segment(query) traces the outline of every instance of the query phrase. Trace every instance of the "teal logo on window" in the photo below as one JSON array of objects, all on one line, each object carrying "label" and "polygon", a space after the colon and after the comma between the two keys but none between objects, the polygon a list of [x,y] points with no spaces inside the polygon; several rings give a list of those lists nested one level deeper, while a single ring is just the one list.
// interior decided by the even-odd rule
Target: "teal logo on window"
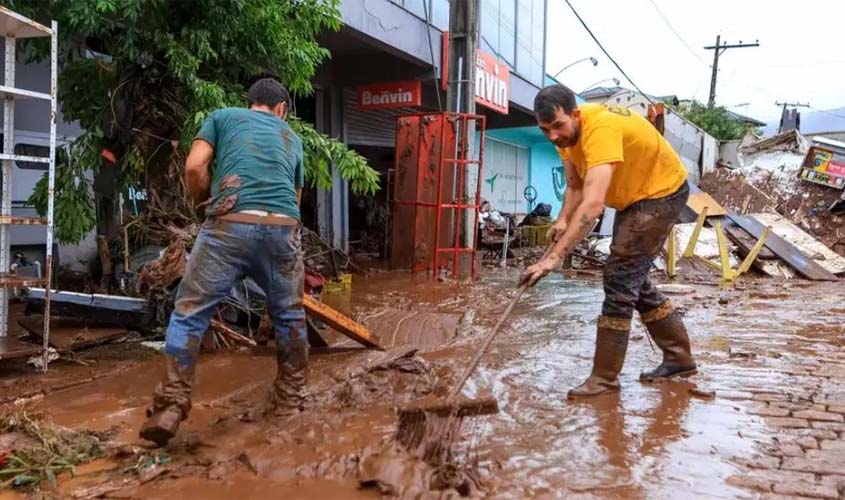
[{"label": "teal logo on window", "polygon": [[553,186],[554,192],[556,197],[558,201],[562,202],[566,186],[566,181],[563,164],[552,168]]},{"label": "teal logo on window", "polygon": [[494,189],[494,185],[496,180],[498,176],[498,173],[486,179],[485,180],[486,183],[490,184],[490,192],[492,193]]}]

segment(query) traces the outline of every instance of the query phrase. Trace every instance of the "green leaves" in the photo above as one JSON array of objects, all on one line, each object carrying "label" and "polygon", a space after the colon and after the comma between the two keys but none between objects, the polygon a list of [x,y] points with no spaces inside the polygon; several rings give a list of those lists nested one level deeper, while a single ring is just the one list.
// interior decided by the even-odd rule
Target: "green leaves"
[{"label": "green leaves", "polygon": [[[185,151],[206,115],[216,108],[245,105],[245,87],[261,76],[273,75],[285,84],[293,94],[306,95],[312,92],[312,80],[318,68],[331,54],[316,41],[322,31],[340,29],[339,0],[0,0],[8,7],[45,24],[54,19],[59,22],[61,70],[59,96],[65,118],[78,121],[89,131],[74,144],[71,162],[61,164],[56,175],[56,227],[58,240],[64,243],[78,242],[94,225],[93,196],[82,172],[99,166],[103,135],[99,130],[112,130],[108,137],[112,150],[125,152],[118,160],[118,187],[142,173],[149,179],[161,179],[169,159],[154,155],[164,139],[177,140]],[[365,159],[338,141],[319,134],[309,125],[294,119],[291,124],[301,134],[305,149],[306,178],[313,184],[327,189],[331,184],[331,168],[334,164],[355,193],[371,193],[378,189],[378,174],[368,166]],[[46,178],[39,183],[32,199],[42,212],[46,210]],[[30,54],[41,61],[49,57],[49,44],[33,42]]]},{"label": "green leaves", "polygon": [[745,126],[740,122],[734,120],[729,117],[725,108],[718,106],[707,106],[694,100],[688,107],[674,108],[676,112],[708,133],[717,139],[724,141],[741,139],[745,132]]},{"label": "green leaves", "polygon": [[[86,169],[99,164],[99,150],[95,147],[101,141],[98,129],[83,134],[70,148],[70,155],[64,150],[58,150],[56,166],[54,217],[55,236],[58,241],[65,244],[78,244],[96,225],[93,193],[85,176]],[[44,176],[38,181],[29,201],[42,217],[47,215],[48,188],[48,177],[46,171]]]},{"label": "green leaves", "polygon": [[289,122],[294,131],[301,137],[305,154],[306,180],[316,186],[325,189],[331,188],[332,182],[331,165],[335,164],[341,177],[349,182],[350,188],[355,194],[371,194],[379,190],[379,177],[377,172],[368,166],[366,159],[354,151],[348,149],[343,143],[320,134],[311,125],[293,117]]}]

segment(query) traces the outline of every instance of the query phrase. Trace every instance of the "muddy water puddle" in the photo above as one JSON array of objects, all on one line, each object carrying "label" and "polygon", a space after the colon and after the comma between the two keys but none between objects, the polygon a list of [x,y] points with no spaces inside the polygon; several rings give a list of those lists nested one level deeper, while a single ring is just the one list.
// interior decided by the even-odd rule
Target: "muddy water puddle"
[{"label": "muddy water puddle", "polygon": [[[688,383],[640,384],[638,374],[660,362],[640,324],[635,326],[621,377],[622,393],[587,402],[566,402],[566,392],[590,374],[596,320],[603,296],[599,282],[551,277],[527,293],[463,392],[470,396],[494,394],[501,409],[498,415],[467,420],[457,450],[462,458],[476,461],[487,493],[495,497],[666,498],[684,495],[699,498],[736,498],[749,493],[726,483],[741,461],[754,456],[772,432],[764,417],[753,415],[757,398],[782,391],[784,387],[820,387],[803,370],[818,358],[842,359],[835,348],[841,334],[842,315],[831,313],[835,286],[795,287],[787,292],[766,283],[731,292],[696,284],[694,293],[671,297],[684,312],[701,372]],[[313,354],[309,384],[313,397],[308,411],[286,421],[263,415],[275,362],[270,348],[203,355],[198,370],[193,412],[175,441],[162,451],[172,458],[166,472],[145,482],[119,471],[130,458],[116,459],[116,472],[92,471],[91,482],[116,486],[107,496],[190,498],[362,498],[378,496],[377,491],[356,488],[361,460],[391,438],[396,426],[395,408],[426,393],[444,394],[511,298],[517,273],[495,272],[476,284],[442,283],[390,273],[355,280],[351,292],[326,295],[326,301],[371,326],[392,347],[410,343],[420,346],[419,364],[414,369],[391,367],[368,371],[384,355],[359,349],[341,337],[332,338],[333,347]],[[136,433],[161,369],[158,359],[130,368],[120,374],[52,395],[40,405],[57,423],[71,427],[117,430],[117,441],[137,446]],[[714,399],[690,391],[693,387],[717,393]],[[72,494],[71,483],[63,483],[63,493]]]}]

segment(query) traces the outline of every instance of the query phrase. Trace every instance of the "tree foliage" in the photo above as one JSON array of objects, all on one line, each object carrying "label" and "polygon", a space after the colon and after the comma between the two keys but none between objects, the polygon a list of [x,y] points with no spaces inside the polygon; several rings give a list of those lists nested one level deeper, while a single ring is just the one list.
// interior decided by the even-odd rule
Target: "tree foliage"
[{"label": "tree foliage", "polygon": [[[97,168],[99,152],[104,145],[117,152],[119,178],[124,186],[143,173],[151,184],[156,178],[156,173],[174,156],[182,157],[207,114],[220,107],[245,105],[245,88],[260,76],[278,77],[296,96],[313,92],[311,81],[318,67],[330,54],[316,42],[320,31],[340,29],[339,0],[0,0],[3,5],[42,22],[58,20],[60,37],[60,61],[59,98],[66,121],[77,120],[86,131],[67,156],[85,164],[63,164],[57,177],[57,235],[62,242],[76,242],[94,226],[92,194],[82,175],[86,168]],[[378,174],[367,165],[366,160],[336,140],[317,133],[312,125],[293,118],[292,125],[304,142],[307,181],[322,188],[331,187],[331,165],[335,165],[355,193],[371,193],[378,189]],[[32,59],[41,60],[49,56],[49,45],[38,39],[27,50]],[[46,183],[32,198],[40,208],[46,199]],[[182,150],[180,155],[167,154],[173,147]]]},{"label": "tree foliage", "polygon": [[741,139],[745,133],[746,127],[742,122],[737,121],[729,116],[727,111],[724,107],[718,106],[711,106],[705,105],[697,101],[694,101],[687,106],[680,107],[675,109],[679,114],[705,131],[712,136],[721,141]]}]

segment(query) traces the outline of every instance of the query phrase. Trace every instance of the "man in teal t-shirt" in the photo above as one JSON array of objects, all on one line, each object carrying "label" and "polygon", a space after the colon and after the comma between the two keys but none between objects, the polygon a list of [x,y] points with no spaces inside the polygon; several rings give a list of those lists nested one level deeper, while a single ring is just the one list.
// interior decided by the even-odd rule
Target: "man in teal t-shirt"
[{"label": "man in teal t-shirt", "polygon": [[299,219],[299,192],[304,182],[302,143],[284,120],[270,113],[241,108],[225,108],[214,112],[206,119],[196,138],[205,141],[213,148],[216,161],[216,168],[211,186],[210,198],[204,207],[206,217],[210,217],[252,210],[280,214]]},{"label": "man in teal t-shirt", "polygon": [[[185,168],[185,181],[198,212],[206,217],[190,255],[167,330],[165,350],[166,375],[155,391],[152,405],[140,436],[163,446],[172,438],[191,408],[191,391],[199,346],[217,307],[235,284],[245,277],[251,277],[265,292],[268,312],[275,331],[278,370],[271,397],[276,415],[289,415],[302,409],[304,403],[308,352],[303,303],[304,269],[301,251],[299,225],[300,219],[299,204],[304,180],[302,143],[286,122],[290,101],[288,91],[274,79],[261,79],[248,92],[249,109],[228,108],[215,111],[206,119],[193,143]],[[212,176],[211,161],[216,163]]]}]

